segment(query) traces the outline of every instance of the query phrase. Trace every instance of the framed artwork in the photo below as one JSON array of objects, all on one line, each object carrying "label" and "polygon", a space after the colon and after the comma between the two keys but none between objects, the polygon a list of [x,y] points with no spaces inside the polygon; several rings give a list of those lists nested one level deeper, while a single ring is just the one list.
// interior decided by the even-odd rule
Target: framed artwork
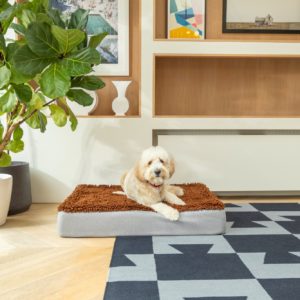
[{"label": "framed artwork", "polygon": [[223,33],[265,33],[288,34],[300,34],[300,0],[232,0],[223,0]]},{"label": "framed artwork", "polygon": [[205,0],[168,0],[168,39],[196,39],[201,40],[205,39]]},{"label": "framed artwork", "polygon": [[52,7],[58,9],[66,14],[70,14],[79,8],[82,8],[90,11],[87,27],[87,32],[89,36],[105,32],[109,33],[97,49],[100,52],[102,61],[100,65],[95,68],[95,74],[101,76],[129,76],[129,0],[51,0],[52,4]]}]

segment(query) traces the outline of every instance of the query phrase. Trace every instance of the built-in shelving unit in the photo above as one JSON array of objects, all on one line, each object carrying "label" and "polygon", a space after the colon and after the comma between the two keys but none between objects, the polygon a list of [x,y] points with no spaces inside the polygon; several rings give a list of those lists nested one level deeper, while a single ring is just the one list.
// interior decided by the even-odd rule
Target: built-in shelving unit
[{"label": "built-in shelving unit", "polygon": [[113,80],[132,80],[132,84],[128,87],[126,95],[130,103],[130,107],[125,117],[140,117],[141,102],[140,97],[141,75],[141,0],[130,0],[130,70],[130,76],[108,77],[102,77],[107,86],[97,92],[98,98],[98,105],[91,114],[91,117],[95,116],[100,117],[114,117],[114,113],[112,110],[112,100],[116,98],[117,92],[112,83]]},{"label": "built-in shelving unit", "polygon": [[155,75],[154,112],[155,116],[170,117],[293,117],[300,116],[300,103],[299,99],[300,89],[300,57],[285,57],[269,56],[265,57],[249,56],[230,56],[220,55],[184,56],[156,55],[155,60]]},{"label": "built-in shelving unit", "polygon": [[[222,33],[222,27],[223,0],[206,0],[206,40],[198,42],[225,41],[260,41],[264,42],[269,41],[285,41],[283,42],[291,41],[289,42],[300,41],[300,34],[234,34]],[[173,41],[167,39],[167,26],[168,0],[154,0],[154,40]]]},{"label": "built-in shelving unit", "polygon": [[300,116],[300,103],[299,99],[300,89],[298,82],[300,82],[300,34],[244,34],[222,33],[223,0],[206,0],[206,37],[205,41],[185,40],[171,40],[167,39],[168,0],[154,0],[153,14],[154,24],[153,32],[154,44],[154,67],[153,116],[169,118],[217,117],[266,118],[291,118]]}]

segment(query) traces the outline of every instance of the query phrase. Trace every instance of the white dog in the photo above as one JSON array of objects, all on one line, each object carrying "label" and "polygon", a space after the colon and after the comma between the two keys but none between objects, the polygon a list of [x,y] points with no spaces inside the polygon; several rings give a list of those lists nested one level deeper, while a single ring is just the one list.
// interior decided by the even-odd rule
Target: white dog
[{"label": "white dog", "polygon": [[124,194],[129,198],[141,204],[151,208],[155,211],[161,214],[170,220],[175,221],[179,219],[179,211],[166,204],[166,203],[178,205],[186,205],[178,196],[182,196],[185,192],[180,187],[167,185],[166,180],[170,178],[174,173],[175,169],[175,164],[173,158],[161,147],[151,147],[143,152],[141,157],[134,167],[128,172],[122,176],[121,185],[124,192],[115,192],[118,194]]}]

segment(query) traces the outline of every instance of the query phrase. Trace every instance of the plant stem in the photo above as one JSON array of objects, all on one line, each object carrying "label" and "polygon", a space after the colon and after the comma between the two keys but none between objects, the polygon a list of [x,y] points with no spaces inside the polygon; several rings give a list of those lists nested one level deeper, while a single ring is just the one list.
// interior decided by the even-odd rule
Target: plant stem
[{"label": "plant stem", "polygon": [[11,139],[11,137],[16,128],[20,125],[16,123],[12,125],[8,127],[7,127],[4,137],[0,144],[0,156],[2,155],[3,151],[4,151],[6,146],[7,146]]},{"label": "plant stem", "polygon": [[[18,121],[16,122],[10,122],[7,124],[7,128],[3,139],[0,144],[0,157],[10,141],[13,133],[19,126],[25,122],[30,118],[36,113],[40,110],[36,109],[29,114],[29,115],[24,117]],[[23,103],[22,105],[21,103],[22,107],[19,113],[18,112],[18,116],[24,116],[24,115],[26,111],[26,107]],[[44,104],[43,107],[46,107],[56,101],[56,99],[52,99],[52,100]],[[14,120],[13,119],[12,117],[10,121]]]},{"label": "plant stem", "polygon": [[[19,123],[19,125],[23,124],[24,122],[30,118],[36,113],[40,110],[36,109],[32,111],[29,115],[22,119]],[[44,104],[43,107],[47,107],[48,106],[52,103],[56,101],[56,99],[52,99],[52,100]]]}]

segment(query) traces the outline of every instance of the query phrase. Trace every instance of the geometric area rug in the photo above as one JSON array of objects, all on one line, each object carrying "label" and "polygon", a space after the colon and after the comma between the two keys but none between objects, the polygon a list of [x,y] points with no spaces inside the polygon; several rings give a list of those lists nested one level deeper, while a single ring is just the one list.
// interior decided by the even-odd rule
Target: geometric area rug
[{"label": "geometric area rug", "polygon": [[271,204],[257,203],[255,204],[242,204],[236,205],[230,204],[226,206],[227,224],[227,231],[225,235],[205,236],[163,236],[141,237],[117,237],[115,245],[105,295],[105,300],[215,300],[265,300],[269,299],[292,300],[300,300],[300,203],[279,203]]}]

